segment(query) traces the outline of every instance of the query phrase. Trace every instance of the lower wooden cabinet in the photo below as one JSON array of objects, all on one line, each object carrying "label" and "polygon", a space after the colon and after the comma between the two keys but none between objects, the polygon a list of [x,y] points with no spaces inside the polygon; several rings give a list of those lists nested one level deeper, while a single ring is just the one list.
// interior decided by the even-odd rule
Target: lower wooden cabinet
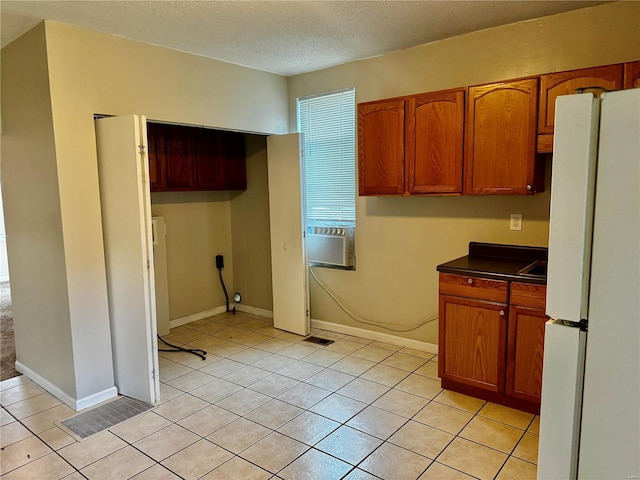
[{"label": "lower wooden cabinet", "polygon": [[439,359],[440,376],[444,379],[450,380],[494,392],[503,392],[505,379],[504,375],[506,354],[507,318],[505,314],[506,305],[497,303],[442,295],[440,299],[441,330],[440,331],[441,345],[445,345],[444,355],[440,354]]},{"label": "lower wooden cabinet", "polygon": [[544,341],[546,287],[542,285],[492,280],[441,273],[440,278],[439,329],[439,374],[444,388],[535,413],[539,412]]},{"label": "lower wooden cabinet", "polygon": [[543,310],[515,305],[511,305],[509,315],[506,382],[505,394],[535,403],[540,403],[544,342],[544,331],[547,318]]},{"label": "lower wooden cabinet", "polygon": [[505,393],[510,396],[534,403],[539,405],[541,394],[545,323],[548,319],[545,313],[546,295],[546,287],[542,285],[537,285],[520,282],[511,282],[510,288],[506,384]]}]

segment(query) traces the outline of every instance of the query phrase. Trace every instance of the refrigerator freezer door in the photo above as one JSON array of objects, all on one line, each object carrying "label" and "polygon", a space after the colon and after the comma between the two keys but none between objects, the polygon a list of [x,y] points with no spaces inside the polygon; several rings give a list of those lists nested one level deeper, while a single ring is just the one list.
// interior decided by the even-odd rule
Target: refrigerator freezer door
[{"label": "refrigerator freezer door", "polygon": [[585,346],[585,333],[578,328],[563,325],[561,321],[549,320],[545,327],[544,366],[543,371],[537,479],[542,480],[575,480],[577,471],[581,404]]},{"label": "refrigerator freezer door", "polygon": [[556,107],[553,164],[552,163],[550,224],[548,258],[546,314],[551,318],[578,321],[587,318],[587,303],[590,262],[590,255],[597,144],[599,100],[589,93],[558,97]]},{"label": "refrigerator freezer door", "polygon": [[640,88],[603,94],[601,117],[592,261],[589,315],[589,328],[586,356],[583,409],[579,464],[579,479],[637,479],[640,475],[640,355],[639,351],[640,325]]}]

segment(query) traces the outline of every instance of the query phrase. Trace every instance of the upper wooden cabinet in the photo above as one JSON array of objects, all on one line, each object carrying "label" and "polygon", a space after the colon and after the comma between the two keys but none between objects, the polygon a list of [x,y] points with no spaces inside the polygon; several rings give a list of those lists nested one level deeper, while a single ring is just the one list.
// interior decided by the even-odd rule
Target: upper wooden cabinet
[{"label": "upper wooden cabinet", "polygon": [[235,190],[246,189],[246,164],[243,134],[195,127],[148,123],[149,164],[151,191]]},{"label": "upper wooden cabinet", "polygon": [[635,62],[631,62],[624,65],[624,88],[640,88],[640,61]]},{"label": "upper wooden cabinet", "polygon": [[196,170],[196,140],[195,131],[190,127],[171,125],[164,125],[164,142],[166,161],[166,178],[165,183],[167,191],[175,191],[194,190],[196,186],[195,174]]},{"label": "upper wooden cabinet", "polygon": [[540,106],[538,128],[538,133],[553,133],[555,110],[555,101],[558,96],[578,93],[580,89],[592,89],[617,90],[623,87],[623,64],[613,65],[546,74],[541,76],[541,83]]},{"label": "upper wooden cabinet", "polygon": [[552,153],[556,97],[573,93],[583,89],[596,92],[640,87],[640,61],[546,74],[541,76],[472,87],[433,92],[358,104],[358,137],[359,195],[439,195],[476,194],[531,194],[544,188],[544,158],[536,153]]},{"label": "upper wooden cabinet", "polygon": [[459,194],[462,190],[462,161],[464,106],[465,89],[455,89],[387,100],[358,104],[359,195],[444,194]]},{"label": "upper wooden cabinet", "polygon": [[151,188],[152,191],[162,191],[166,190],[166,161],[165,138],[164,129],[165,125],[154,123],[147,123],[148,135],[148,148],[149,172]]},{"label": "upper wooden cabinet", "polygon": [[239,133],[205,129],[201,129],[198,135],[196,169],[196,185],[198,190],[241,190],[246,189],[246,169],[244,135]]},{"label": "upper wooden cabinet", "polygon": [[462,192],[462,174],[465,88],[423,94],[409,97],[406,121],[406,139],[407,191],[411,194],[458,194]]},{"label": "upper wooden cabinet", "polygon": [[538,129],[537,152],[542,153],[550,153],[553,149],[553,139],[556,98],[561,95],[568,95],[577,93],[583,89],[598,93],[603,90],[617,90],[623,88],[623,64],[596,67],[546,74],[541,76],[540,89],[540,100],[538,122]]},{"label": "upper wooden cabinet", "polygon": [[358,143],[359,177],[359,195],[398,195],[404,193],[405,135],[405,101],[401,99],[396,99],[358,104]]},{"label": "upper wooden cabinet", "polygon": [[223,189],[228,190],[245,190],[247,187],[246,162],[245,143],[244,134],[235,132],[222,132],[221,149],[221,155],[223,167]]},{"label": "upper wooden cabinet", "polygon": [[538,96],[538,78],[530,78],[521,80],[470,87],[468,92],[465,152],[464,156],[465,168],[464,194],[529,194],[535,192],[534,183],[536,176],[536,127]]},{"label": "upper wooden cabinet", "polygon": [[198,189],[210,190],[221,188],[224,182],[224,177],[223,164],[221,160],[220,136],[220,132],[215,130],[203,129],[196,131],[198,141],[197,145],[198,149],[196,161],[197,172],[196,179],[196,184]]}]

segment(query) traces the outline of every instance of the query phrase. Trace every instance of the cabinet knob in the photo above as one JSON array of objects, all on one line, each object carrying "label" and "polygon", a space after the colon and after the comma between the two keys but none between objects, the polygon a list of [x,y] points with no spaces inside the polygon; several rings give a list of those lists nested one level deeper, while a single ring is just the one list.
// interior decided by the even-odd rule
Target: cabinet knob
[{"label": "cabinet knob", "polygon": [[532,191],[533,189],[532,185],[528,184],[527,185],[526,187],[527,191]]},{"label": "cabinet knob", "polygon": [[468,282],[470,285],[473,284],[473,280],[472,278],[468,278]]},{"label": "cabinet knob", "polygon": [[505,311],[504,310],[500,310],[499,313],[500,316],[504,316],[505,315]]}]

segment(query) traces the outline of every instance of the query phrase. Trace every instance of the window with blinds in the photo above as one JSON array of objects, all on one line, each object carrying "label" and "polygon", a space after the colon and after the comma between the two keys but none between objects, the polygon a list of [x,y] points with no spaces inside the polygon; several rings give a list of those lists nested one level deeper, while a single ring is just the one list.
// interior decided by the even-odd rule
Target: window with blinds
[{"label": "window with blinds", "polygon": [[351,89],[306,97],[298,99],[298,130],[303,133],[306,204],[306,217],[308,226],[355,226],[355,91]]}]

